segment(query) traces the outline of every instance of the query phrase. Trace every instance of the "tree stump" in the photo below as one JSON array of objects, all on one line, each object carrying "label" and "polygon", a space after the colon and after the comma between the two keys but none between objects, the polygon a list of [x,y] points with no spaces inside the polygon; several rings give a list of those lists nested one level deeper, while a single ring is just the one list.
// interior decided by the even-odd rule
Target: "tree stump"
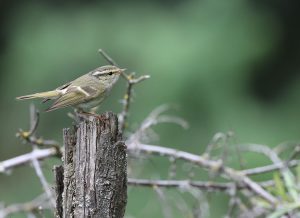
[{"label": "tree stump", "polygon": [[110,112],[106,112],[98,117],[96,116],[89,116],[87,120],[82,121],[72,129],[64,129],[64,142],[65,150],[63,167],[55,167],[56,187],[56,217],[67,218],[71,217],[78,218],[86,217],[109,218],[121,218],[124,216],[127,199],[127,176],[126,171],[127,165],[125,144],[119,140],[121,139],[118,133],[118,120],[116,115]]}]

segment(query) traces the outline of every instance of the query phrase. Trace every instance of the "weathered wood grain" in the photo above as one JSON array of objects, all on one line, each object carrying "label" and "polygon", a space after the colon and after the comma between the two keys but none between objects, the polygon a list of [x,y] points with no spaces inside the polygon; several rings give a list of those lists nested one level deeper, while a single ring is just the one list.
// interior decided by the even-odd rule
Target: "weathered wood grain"
[{"label": "weathered wood grain", "polygon": [[89,115],[88,120],[81,121],[77,126],[72,129],[64,129],[64,144],[65,148],[64,163],[63,199],[63,210],[61,214],[55,216],[60,217],[79,217],[120,218],[124,216],[127,199],[127,181],[126,170],[127,166],[126,155],[126,149],[124,143],[120,141],[118,133],[118,123],[117,116],[109,111],[97,117]]}]

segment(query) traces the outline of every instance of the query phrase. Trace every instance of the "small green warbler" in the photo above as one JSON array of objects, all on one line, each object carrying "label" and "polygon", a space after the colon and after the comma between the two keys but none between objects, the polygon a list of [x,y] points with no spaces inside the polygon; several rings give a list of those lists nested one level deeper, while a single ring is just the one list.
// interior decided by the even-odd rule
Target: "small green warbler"
[{"label": "small green warbler", "polygon": [[93,70],[86,74],[74,80],[59,87],[52,91],[43,92],[17,97],[17,99],[21,100],[39,98],[44,98],[43,102],[50,100],[55,100],[51,107],[50,107],[45,111],[52,111],[58,109],[67,107],[72,106],[82,111],[88,110],[93,108],[101,104],[101,103],[110,92],[112,88],[117,81],[121,73],[125,71],[125,69],[121,69],[115,66],[108,65],[106,66],[102,66]]}]

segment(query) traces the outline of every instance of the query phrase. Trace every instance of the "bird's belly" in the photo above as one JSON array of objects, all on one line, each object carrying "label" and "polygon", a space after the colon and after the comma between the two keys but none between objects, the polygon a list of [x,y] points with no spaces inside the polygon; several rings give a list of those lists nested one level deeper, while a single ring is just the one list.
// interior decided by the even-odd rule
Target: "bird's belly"
[{"label": "bird's belly", "polygon": [[100,105],[100,104],[104,99],[104,97],[99,97],[94,99],[87,101],[89,102],[85,102],[77,105],[77,107],[84,109],[90,109]]}]

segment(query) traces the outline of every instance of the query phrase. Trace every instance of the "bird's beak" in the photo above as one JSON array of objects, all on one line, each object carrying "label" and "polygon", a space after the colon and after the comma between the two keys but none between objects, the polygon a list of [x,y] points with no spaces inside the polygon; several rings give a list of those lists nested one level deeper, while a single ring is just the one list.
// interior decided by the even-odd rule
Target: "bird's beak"
[{"label": "bird's beak", "polygon": [[120,71],[116,72],[120,74],[122,73],[127,69],[125,68],[121,69],[118,70]]}]

